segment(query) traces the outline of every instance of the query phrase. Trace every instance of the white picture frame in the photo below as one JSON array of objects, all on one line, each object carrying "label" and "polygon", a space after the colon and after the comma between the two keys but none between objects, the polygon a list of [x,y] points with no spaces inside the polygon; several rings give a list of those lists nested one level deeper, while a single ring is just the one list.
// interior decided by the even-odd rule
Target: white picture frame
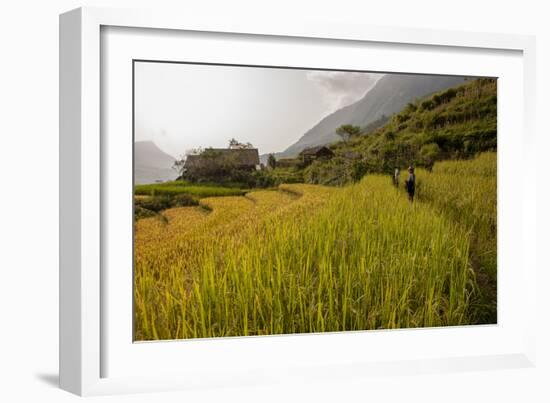
[{"label": "white picture frame", "polygon": [[[532,165],[535,79],[534,38],[528,36],[389,28],[323,23],[310,25],[268,20],[245,21],[231,20],[217,21],[150,11],[81,8],[61,15],[60,20],[60,384],[62,388],[80,395],[127,393],[220,386],[238,386],[309,379],[338,379],[376,374],[404,374],[528,367],[535,364],[535,323],[531,317],[512,312],[507,299],[506,284],[513,282],[522,300],[520,312],[535,312],[536,272],[534,242],[529,242],[526,234],[535,233],[534,181],[527,173]],[[510,126],[519,131],[501,153],[499,137],[499,174],[513,175],[523,190],[516,195],[499,191],[499,215],[501,201],[508,212],[515,211],[518,215],[508,225],[518,233],[500,236],[501,217],[499,216],[499,254],[512,253],[507,246],[514,240],[520,244],[513,252],[503,278],[499,275],[499,325],[474,329],[487,342],[476,349],[463,348],[430,350],[434,340],[445,340],[449,343],[468,339],[474,330],[467,328],[344,333],[329,335],[304,335],[240,338],[220,340],[148,343],[135,346],[125,333],[118,343],[112,335],[128,331],[127,327],[116,328],[116,316],[105,281],[123,281],[128,272],[115,279],[105,273],[107,246],[104,238],[105,214],[101,211],[109,202],[107,178],[114,172],[104,147],[119,147],[101,135],[110,129],[103,110],[104,95],[117,85],[102,81],[103,56],[115,56],[103,50],[102,31],[109,27],[118,27],[131,36],[134,28],[169,33],[192,32],[195,37],[211,34],[251,38],[255,41],[294,42],[303,46],[314,41],[324,41],[326,46],[365,45],[403,49],[410,47],[417,52],[444,51],[460,61],[462,51],[489,57],[477,71],[490,74],[495,64],[491,57],[508,54],[512,55],[507,79],[503,94],[517,92],[521,113],[499,120],[499,136]],[[404,348],[395,348],[393,356],[355,356],[344,348],[336,353],[340,346],[355,346],[365,338],[382,343],[417,343],[423,346],[417,355],[407,355]],[[205,364],[191,372],[184,364],[169,362],[173,354],[187,354],[191,360]],[[144,367],[150,367],[152,359],[162,363],[167,370],[155,375],[149,372],[131,371],[141,361]],[[510,152],[519,148],[523,167],[511,171],[505,163]],[[257,357],[264,355],[267,347],[279,356],[266,356],[264,366],[258,367]],[[123,63],[135,56],[116,53]],[[508,105],[502,104],[499,91],[499,118]],[[283,354],[287,350],[297,358],[292,362]],[[119,50],[122,43],[115,40],[108,44]],[[473,66],[465,66],[455,72],[468,73]],[[116,362],[118,367],[113,371],[106,362]],[[112,90],[123,95],[125,86]],[[202,353],[195,354],[198,346],[202,346]],[[321,348],[325,355],[314,355]],[[405,71],[416,70],[406,65]],[[109,105],[117,105],[109,98]],[[233,365],[238,356],[239,365]]]}]

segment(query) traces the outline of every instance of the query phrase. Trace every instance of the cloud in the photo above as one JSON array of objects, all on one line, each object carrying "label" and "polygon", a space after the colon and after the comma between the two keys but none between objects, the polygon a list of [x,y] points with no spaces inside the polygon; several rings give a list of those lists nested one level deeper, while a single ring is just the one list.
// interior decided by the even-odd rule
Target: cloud
[{"label": "cloud", "polygon": [[383,74],[355,72],[317,71],[310,71],[306,73],[306,78],[313,83],[319,90],[327,107],[333,111],[353,103],[362,98]]}]

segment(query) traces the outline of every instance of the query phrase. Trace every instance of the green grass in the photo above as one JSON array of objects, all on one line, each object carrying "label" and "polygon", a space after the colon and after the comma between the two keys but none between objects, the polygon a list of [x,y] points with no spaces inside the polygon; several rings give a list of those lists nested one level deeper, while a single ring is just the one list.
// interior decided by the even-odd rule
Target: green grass
[{"label": "green grass", "polygon": [[304,182],[303,170],[295,167],[288,167],[290,168],[282,167],[277,167],[271,170],[266,173],[272,180],[275,185],[287,183],[300,183]]},{"label": "green grass", "polygon": [[172,181],[170,182],[154,184],[136,185],[134,191],[134,195],[168,195],[172,196],[182,194],[186,194],[200,198],[226,196],[244,195],[248,191],[237,187],[229,186],[221,186],[213,184],[192,184],[186,181]]},{"label": "green grass", "polygon": [[[284,208],[270,208],[259,214],[252,214],[255,204],[247,204],[241,219],[233,212],[232,221],[222,220],[222,229],[176,236],[168,243],[138,247],[135,266],[136,340],[214,337],[439,326],[471,324],[477,320],[471,316],[470,303],[475,291],[475,276],[470,263],[470,235],[467,228],[439,211],[429,202],[420,201],[410,204],[404,195],[393,187],[387,177],[374,175],[364,178],[360,183],[340,188],[328,188],[311,185],[285,185],[285,189],[302,196],[286,202]],[[178,230],[169,225],[168,231],[178,234]],[[181,222],[190,222],[182,216]],[[146,239],[148,233],[139,233]]]},{"label": "green grass", "polygon": [[432,174],[422,170],[418,170],[418,198],[434,206],[439,213],[448,217],[459,224],[469,235],[471,244],[470,259],[476,275],[476,283],[479,289],[476,298],[472,303],[471,310],[476,311],[471,315],[480,323],[495,323],[497,318],[496,294],[497,290],[497,160],[496,153],[483,153],[473,160],[453,161],[445,161],[435,164]]}]

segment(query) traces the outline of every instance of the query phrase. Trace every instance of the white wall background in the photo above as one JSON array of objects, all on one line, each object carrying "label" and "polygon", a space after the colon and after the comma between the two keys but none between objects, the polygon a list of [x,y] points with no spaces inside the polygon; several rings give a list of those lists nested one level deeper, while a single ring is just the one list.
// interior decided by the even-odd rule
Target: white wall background
[{"label": "white wall background", "polygon": [[550,259],[544,253],[550,241],[548,234],[550,199],[547,156],[550,149],[546,124],[549,109],[550,79],[550,32],[545,2],[526,0],[511,3],[493,0],[489,1],[393,0],[375,2],[342,0],[336,2],[277,0],[262,1],[242,0],[147,1],[143,0],[82,1],[62,0],[4,0],[0,5],[0,320],[0,401],[11,402],[26,401],[57,402],[76,401],[76,397],[57,389],[58,279],[58,14],[81,5],[120,7],[169,7],[184,13],[230,17],[243,14],[251,18],[268,15],[274,19],[293,18],[381,25],[529,34],[537,35],[538,109],[539,218],[541,223],[538,236],[540,277],[539,310],[538,365],[536,369],[388,378],[353,379],[346,383],[297,385],[285,387],[266,387],[95,398],[100,401],[156,402],[163,401],[290,401],[419,401],[424,402],[507,401],[550,402],[550,354],[549,297],[550,277],[545,269],[550,269]]}]

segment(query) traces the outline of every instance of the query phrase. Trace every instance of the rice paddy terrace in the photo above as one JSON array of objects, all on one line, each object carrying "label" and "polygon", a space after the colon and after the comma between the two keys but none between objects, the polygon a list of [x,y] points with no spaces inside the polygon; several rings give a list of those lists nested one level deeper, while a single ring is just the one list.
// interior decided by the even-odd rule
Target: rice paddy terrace
[{"label": "rice paddy terrace", "polygon": [[409,202],[401,189],[393,187],[389,177],[371,174],[358,183],[342,187],[330,187],[302,184],[282,185],[276,190],[259,190],[240,195],[202,198],[197,206],[176,207],[163,211],[161,216],[140,219],[135,222],[135,262],[134,291],[136,340],[147,340],[233,336],[493,323],[496,319],[496,153],[486,153],[473,160],[436,163],[432,173],[418,171],[418,196],[414,203]]}]

